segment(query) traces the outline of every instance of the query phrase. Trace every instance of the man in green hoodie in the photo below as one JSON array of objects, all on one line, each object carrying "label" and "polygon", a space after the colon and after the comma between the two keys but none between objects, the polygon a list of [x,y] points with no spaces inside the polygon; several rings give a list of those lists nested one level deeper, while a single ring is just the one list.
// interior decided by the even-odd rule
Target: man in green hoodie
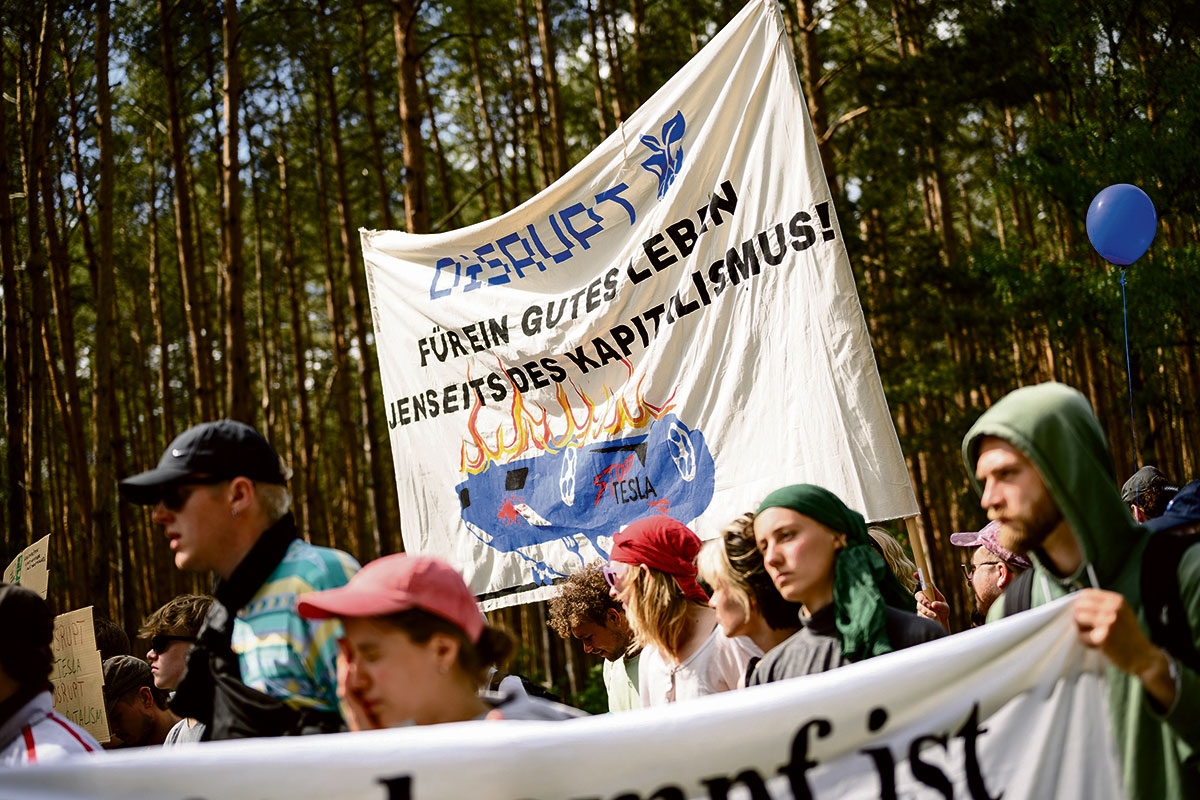
[{"label": "man in green hoodie", "polygon": [[[1109,658],[1109,709],[1122,758],[1126,794],[1131,798],[1200,798],[1200,677],[1149,640],[1142,606],[1140,581],[1142,558],[1149,534],[1136,524],[1116,488],[1115,468],[1102,430],[1085,397],[1073,388],[1053,382],[1013,391],[985,413],[968,432],[962,444],[963,461],[990,519],[1000,521],[999,543],[1012,551],[1029,555],[1034,563],[1031,605],[1038,606],[1078,590],[1073,613],[1082,644],[1101,650]],[[1200,546],[1187,549],[1178,566],[1180,592],[1194,640],[1200,641]],[[989,611],[989,621],[1004,616],[1004,595]]]}]

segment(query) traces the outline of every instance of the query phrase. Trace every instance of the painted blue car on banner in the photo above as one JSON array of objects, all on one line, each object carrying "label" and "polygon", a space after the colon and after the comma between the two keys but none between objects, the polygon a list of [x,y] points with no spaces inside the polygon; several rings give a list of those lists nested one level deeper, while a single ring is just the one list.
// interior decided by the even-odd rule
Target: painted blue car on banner
[{"label": "painted blue car on banner", "polygon": [[656,513],[687,521],[700,515],[710,503],[714,492],[714,463],[702,433],[691,429],[670,413],[639,434],[538,455],[502,465],[495,465],[457,485],[463,521],[482,542],[502,552],[518,552],[523,548],[561,540],[578,553],[578,535],[590,542],[600,556],[607,558],[607,548],[600,543],[629,523]]}]

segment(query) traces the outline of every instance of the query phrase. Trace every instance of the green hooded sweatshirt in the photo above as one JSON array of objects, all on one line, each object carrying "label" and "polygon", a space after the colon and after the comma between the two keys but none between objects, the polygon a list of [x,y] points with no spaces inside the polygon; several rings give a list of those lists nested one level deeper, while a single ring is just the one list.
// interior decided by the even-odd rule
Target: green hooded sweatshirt
[{"label": "green hooded sweatshirt", "polygon": [[[1080,543],[1085,558],[1076,574],[1059,578],[1041,551],[1029,553],[1034,563],[1032,606],[1044,604],[1079,589],[1091,586],[1121,593],[1147,632],[1140,595],[1141,561],[1149,533],[1133,521],[1130,510],[1119,495],[1113,461],[1103,432],[1085,396],[1064,384],[1046,383],[1013,391],[982,415],[965,436],[962,447],[963,462],[977,491],[983,491],[974,474],[982,438],[992,436],[1004,439],[1023,453],[1037,468],[1049,492]],[[1175,704],[1163,713],[1143,690],[1139,678],[1109,667],[1109,700],[1114,734],[1122,756],[1126,796],[1146,800],[1200,798],[1200,677],[1180,663]],[[1200,546],[1189,549],[1178,567],[1179,585],[1193,633],[1200,631]],[[1003,616],[1003,595],[989,611],[989,621]]]}]

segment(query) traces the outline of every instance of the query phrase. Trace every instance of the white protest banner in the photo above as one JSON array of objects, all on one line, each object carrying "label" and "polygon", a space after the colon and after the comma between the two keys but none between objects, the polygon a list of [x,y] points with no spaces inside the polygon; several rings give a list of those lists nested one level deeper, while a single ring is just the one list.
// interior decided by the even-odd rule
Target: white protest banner
[{"label": "white protest banner", "polygon": [[375,732],[209,743],[183,748],[79,757],[70,763],[7,772],[0,779],[10,800],[143,797],[215,800],[360,800],[636,800],[834,798],[1055,798],[1059,800],[1115,800],[1123,796],[1118,759],[1109,728],[1102,657],[1078,644],[1068,598],[998,623],[822,674],[650,709],[561,722],[473,722]]},{"label": "white protest banner", "polygon": [[550,596],[549,582],[607,554],[612,534],[636,519],[659,513],[693,522],[704,539],[778,486],[800,481],[824,485],[872,520],[913,516],[918,509],[877,372],[852,274],[776,1],[756,0],[610,137],[550,188],[505,215],[460,230],[432,235],[365,231],[361,233],[407,550],[440,556],[459,567],[487,609]]},{"label": "white protest banner", "polygon": [[5,582],[19,584],[36,592],[45,600],[48,589],[48,577],[49,533],[38,541],[21,551],[5,570],[2,577]]},{"label": "white protest banner", "polygon": [[56,616],[52,644],[54,662],[50,680],[54,687],[54,709],[86,730],[100,743],[109,741],[110,735],[103,694],[104,677],[102,664],[95,636],[93,607],[88,607]]}]

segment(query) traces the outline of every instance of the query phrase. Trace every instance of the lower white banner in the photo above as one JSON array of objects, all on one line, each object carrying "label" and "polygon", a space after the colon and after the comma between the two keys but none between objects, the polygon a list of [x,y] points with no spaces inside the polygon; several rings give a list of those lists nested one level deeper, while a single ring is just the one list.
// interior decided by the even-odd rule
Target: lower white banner
[{"label": "lower white banner", "polygon": [[652,709],[560,722],[477,722],[366,733],[201,744],[180,748],[114,752],[21,769],[0,769],[0,795],[4,798],[188,798],[421,800],[644,800],[816,798],[1045,798],[1095,800],[1123,797],[1115,744],[1109,731],[1103,657],[1077,644],[1068,598],[1001,622],[828,673]]}]

